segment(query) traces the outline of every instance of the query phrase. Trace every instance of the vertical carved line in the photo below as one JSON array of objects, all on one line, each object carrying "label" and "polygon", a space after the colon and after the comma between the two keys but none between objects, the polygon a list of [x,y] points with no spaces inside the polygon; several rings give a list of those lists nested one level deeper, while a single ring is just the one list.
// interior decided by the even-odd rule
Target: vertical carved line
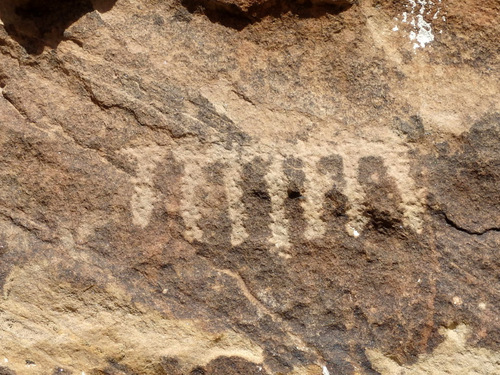
[{"label": "vertical carved line", "polygon": [[134,185],[134,192],[130,202],[132,213],[132,218],[133,224],[145,228],[149,223],[155,205],[158,200],[158,195],[153,186],[153,182],[154,172],[158,164],[165,155],[165,151],[160,146],[152,146],[124,149],[122,153],[135,159],[137,163],[136,174],[131,180]]},{"label": "vertical carved line", "polygon": [[310,157],[305,160],[304,166],[305,176],[305,198],[302,203],[307,224],[306,230],[304,234],[306,239],[310,240],[321,237],[325,234],[325,224],[322,220],[324,195],[330,188],[331,183],[329,174],[318,173],[317,168],[318,157]]},{"label": "vertical carved line", "polygon": [[271,236],[270,241],[275,247],[280,248],[288,249],[290,246],[288,230],[288,220],[286,220],[284,203],[287,196],[286,182],[284,176],[282,168],[283,164],[283,157],[280,155],[275,155],[274,159],[271,162],[268,172],[265,176],[265,180],[269,188],[269,193],[271,200],[271,211],[270,215],[272,220],[270,224]]},{"label": "vertical carved line", "polygon": [[243,202],[243,192],[239,184],[242,174],[241,165],[235,160],[230,160],[224,175],[224,183],[226,187],[228,203],[228,209],[232,225],[231,232],[231,242],[232,246],[237,246],[244,242],[249,237],[244,225],[245,215],[245,208]]},{"label": "vertical carved line", "polygon": [[343,188],[345,184],[343,173],[343,160],[339,155],[333,154],[319,158],[318,156],[311,156],[306,159],[305,167],[306,171],[306,188],[305,192],[306,198],[303,203],[305,214],[308,222],[308,226],[304,236],[310,240],[324,236],[326,231],[326,226],[324,215],[327,195],[332,189]]},{"label": "vertical carved line", "polygon": [[181,216],[184,220],[185,228],[184,236],[188,241],[192,242],[196,240],[201,241],[203,237],[203,231],[198,227],[198,222],[201,218],[201,214],[199,210],[198,203],[197,189],[200,185],[200,176],[202,176],[202,170],[199,159],[195,157],[182,158],[184,170],[181,186],[182,188],[181,211]]}]

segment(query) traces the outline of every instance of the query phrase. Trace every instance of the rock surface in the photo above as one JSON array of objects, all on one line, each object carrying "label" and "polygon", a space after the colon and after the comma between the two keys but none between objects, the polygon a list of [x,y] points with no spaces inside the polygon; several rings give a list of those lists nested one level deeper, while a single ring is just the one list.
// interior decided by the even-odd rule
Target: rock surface
[{"label": "rock surface", "polygon": [[325,1],[193,0],[188,1],[132,0],[2,0],[0,12],[0,374],[323,374],[500,374],[499,270],[500,224],[500,52],[500,3],[496,0]]}]

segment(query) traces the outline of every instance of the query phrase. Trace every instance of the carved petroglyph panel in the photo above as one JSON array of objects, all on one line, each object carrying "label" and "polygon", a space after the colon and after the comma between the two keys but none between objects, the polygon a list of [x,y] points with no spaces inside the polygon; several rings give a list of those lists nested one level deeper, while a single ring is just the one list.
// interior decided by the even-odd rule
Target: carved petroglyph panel
[{"label": "carved petroglyph panel", "polygon": [[[370,200],[365,188],[360,182],[360,161],[375,157],[381,160],[385,171],[382,177],[375,174],[368,177],[376,182],[381,178],[390,179],[397,190],[393,195],[398,209],[402,214],[401,224],[418,232],[422,231],[423,200],[424,192],[418,189],[410,171],[407,145],[399,142],[383,142],[339,135],[335,140],[288,142],[284,140],[264,141],[231,148],[214,143],[203,146],[182,144],[173,148],[173,156],[183,165],[181,214],[186,227],[185,237],[190,241],[203,241],[204,235],[199,223],[214,212],[214,205],[219,206],[216,211],[225,210],[230,219],[230,239],[233,246],[240,244],[250,237],[246,223],[260,215],[264,215],[270,233],[265,240],[276,249],[288,249],[297,231],[308,240],[319,239],[326,235],[325,208],[328,204],[328,195],[334,191],[346,196],[348,200],[346,215],[349,219],[345,229],[352,235],[357,237],[370,219],[366,214],[366,202]],[[245,203],[245,194],[253,195],[270,206],[269,212],[263,211],[257,212],[254,204]],[[210,180],[208,172],[216,162],[221,170],[222,181],[216,183]],[[295,202],[295,210],[301,211],[301,219],[290,217],[291,201]],[[223,190],[219,196],[220,202],[209,199],[214,190]],[[263,181],[250,183],[260,172]],[[292,230],[290,220],[295,220]]]}]

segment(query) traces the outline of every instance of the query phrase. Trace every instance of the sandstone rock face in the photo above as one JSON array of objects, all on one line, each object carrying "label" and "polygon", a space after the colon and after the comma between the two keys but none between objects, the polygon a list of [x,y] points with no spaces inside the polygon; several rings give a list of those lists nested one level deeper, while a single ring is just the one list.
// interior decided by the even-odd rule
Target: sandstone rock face
[{"label": "sandstone rock face", "polygon": [[500,374],[499,286],[500,202],[499,2],[495,0],[316,1],[204,0],[177,1],[101,0],[1,0],[0,15],[0,374],[360,374]]}]

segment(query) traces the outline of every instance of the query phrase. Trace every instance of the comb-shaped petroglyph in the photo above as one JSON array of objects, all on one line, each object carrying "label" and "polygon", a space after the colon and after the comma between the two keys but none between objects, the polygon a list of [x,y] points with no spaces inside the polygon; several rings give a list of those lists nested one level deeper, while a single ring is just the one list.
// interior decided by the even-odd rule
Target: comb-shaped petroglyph
[{"label": "comb-shaped petroglyph", "polygon": [[[229,148],[213,143],[203,147],[182,145],[173,148],[173,155],[185,166],[182,185],[181,212],[186,227],[185,236],[190,241],[203,239],[203,231],[198,224],[204,215],[210,215],[210,209],[200,210],[200,205],[206,195],[202,190],[211,188],[202,170],[210,163],[218,162],[224,166],[224,184],[226,204],[231,223],[231,243],[234,247],[245,241],[250,235],[244,225],[257,214],[242,202],[243,195],[242,180],[243,166],[249,162],[251,166],[257,159],[262,160],[265,169],[263,182],[267,190],[262,198],[270,200],[271,209],[267,217],[270,234],[266,239],[273,248],[286,249],[291,246],[290,223],[285,207],[287,199],[295,198],[299,199],[305,226],[303,236],[307,239],[321,238],[326,235],[326,224],[323,217],[326,194],[332,189],[337,189],[349,199],[349,209],[346,213],[349,219],[346,229],[352,236],[359,236],[368,220],[364,212],[364,202],[369,199],[358,179],[359,162],[363,158],[374,156],[381,157],[390,177],[395,181],[401,201],[398,203],[403,214],[403,224],[419,233],[422,229],[423,201],[423,192],[417,188],[414,180],[411,176],[407,145],[401,142],[384,142],[340,135],[334,140],[320,140],[288,142],[284,140],[276,140]],[[290,173],[294,170],[298,171],[294,178]],[[294,179],[304,179],[299,184]],[[290,164],[291,157],[295,161]]]}]

